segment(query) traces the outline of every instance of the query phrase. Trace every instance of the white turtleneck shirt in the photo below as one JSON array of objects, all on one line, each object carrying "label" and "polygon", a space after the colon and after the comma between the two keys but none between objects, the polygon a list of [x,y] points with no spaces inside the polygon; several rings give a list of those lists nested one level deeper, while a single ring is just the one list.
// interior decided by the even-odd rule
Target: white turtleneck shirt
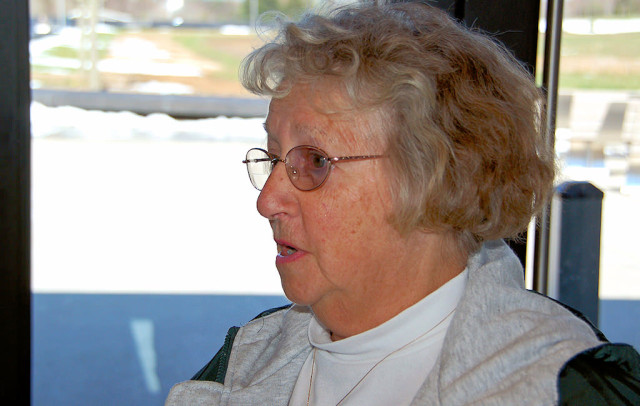
[{"label": "white turtleneck shirt", "polygon": [[443,345],[446,332],[465,287],[468,273],[466,269],[458,275],[420,301],[379,326],[359,334],[335,342],[331,340],[329,331],[324,328],[315,317],[311,320],[308,333],[312,349],[298,377],[289,405],[293,406],[308,405],[320,406],[353,405],[409,405],[415,395],[433,367]]}]

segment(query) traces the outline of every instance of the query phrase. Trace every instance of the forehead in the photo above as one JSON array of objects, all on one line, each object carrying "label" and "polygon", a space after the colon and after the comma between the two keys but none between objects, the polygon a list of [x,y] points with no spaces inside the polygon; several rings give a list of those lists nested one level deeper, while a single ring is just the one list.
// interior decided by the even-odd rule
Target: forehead
[{"label": "forehead", "polygon": [[348,100],[341,88],[324,81],[323,85],[295,84],[285,97],[273,99],[270,104],[269,112],[265,126],[268,136],[268,141],[272,143],[289,143],[297,145],[308,144],[321,147],[342,146],[356,146],[367,145],[376,142],[383,141],[380,114],[373,109],[364,111],[355,108],[352,102]]}]

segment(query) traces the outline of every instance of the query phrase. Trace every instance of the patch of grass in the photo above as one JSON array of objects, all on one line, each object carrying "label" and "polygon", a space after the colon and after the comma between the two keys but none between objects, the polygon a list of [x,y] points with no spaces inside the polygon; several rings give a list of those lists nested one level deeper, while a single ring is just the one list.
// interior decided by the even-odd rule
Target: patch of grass
[{"label": "patch of grass", "polygon": [[565,33],[562,37],[561,51],[563,57],[570,57],[576,55],[599,57],[636,58],[640,58],[640,32],[633,33],[598,35],[578,35]]},{"label": "patch of grass", "polygon": [[67,58],[77,59],[79,57],[79,53],[77,49],[69,46],[59,46],[46,50],[45,55],[54,57]]},{"label": "patch of grass", "polygon": [[57,72],[68,74],[69,73],[78,72],[81,70],[67,67],[54,67],[46,65],[34,64],[30,64],[31,72],[35,74],[38,73],[47,73],[52,71]]},{"label": "patch of grass", "polygon": [[[45,88],[62,89],[81,89],[86,88],[87,77],[85,72],[81,69],[71,67],[43,65],[37,62],[31,64],[31,74],[32,80],[39,83],[41,87]],[[78,47],[65,45],[51,48],[44,52],[45,56],[78,60],[81,56],[78,43]],[[101,34],[97,35],[98,59],[102,59],[108,56],[110,43],[118,34]]]},{"label": "patch of grass", "polygon": [[[564,88],[585,89],[636,90],[640,89],[640,32],[638,33],[610,34],[606,35],[589,35],[563,34],[561,46],[560,86]],[[544,36],[539,37],[539,61],[542,61]],[[541,77],[540,63],[538,76]]]},{"label": "patch of grass", "polygon": [[224,36],[220,34],[209,31],[181,31],[172,34],[171,39],[199,56],[210,60],[220,65],[220,70],[215,72],[211,73],[211,77],[227,80],[237,81],[239,67],[242,60],[250,50],[250,44],[254,37],[238,36]]},{"label": "patch of grass", "polygon": [[640,75],[631,75],[627,77],[620,75],[607,74],[607,75],[600,74],[594,75],[586,73],[581,74],[573,73],[568,73],[564,74],[561,72],[559,80],[559,87],[567,89],[579,89],[602,90],[636,90],[640,89]]},{"label": "patch of grass", "polygon": [[[61,58],[78,59],[80,55],[79,47],[74,47],[66,45],[54,47],[45,51],[44,54],[48,56]],[[112,34],[98,34],[97,39],[98,57],[101,59],[105,58],[108,54],[108,50],[110,41],[116,36]]]},{"label": "patch of grass", "polygon": [[[640,33],[633,33],[602,35],[578,35],[565,33],[562,38],[562,46],[560,86],[566,88],[589,89],[628,89],[635,90],[640,89]],[[251,45],[256,42],[254,37],[244,37],[224,36],[214,31],[181,30],[170,34],[173,40],[196,54],[219,64],[222,69],[207,76],[223,80],[237,80],[238,69],[242,59],[251,49]],[[539,58],[541,62],[544,37],[541,34]]]}]

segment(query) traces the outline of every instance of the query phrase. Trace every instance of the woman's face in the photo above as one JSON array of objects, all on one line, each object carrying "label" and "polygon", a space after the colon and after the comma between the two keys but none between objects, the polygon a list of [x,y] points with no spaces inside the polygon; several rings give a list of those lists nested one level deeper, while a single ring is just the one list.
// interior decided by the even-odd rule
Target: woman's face
[{"label": "woman's face", "polygon": [[[298,304],[310,305],[319,317],[324,311],[338,314],[356,309],[366,310],[387,293],[393,295],[393,289],[405,282],[400,267],[407,265],[407,252],[404,239],[388,222],[392,207],[388,158],[335,163],[327,180],[320,188],[312,191],[300,191],[293,186],[282,163],[276,164],[258,199],[258,212],[269,220],[278,249],[276,263],[287,298]],[[295,85],[287,97],[272,100],[266,123],[268,138],[268,151],[284,157],[291,148],[300,145],[316,146],[332,156],[345,156],[383,154],[386,142],[379,125],[371,124],[376,122],[376,114],[351,112],[338,114],[322,114],[315,106],[335,106],[331,100],[340,100],[340,93],[329,86],[322,88],[324,93],[331,92],[339,98],[319,98],[307,85]]]}]

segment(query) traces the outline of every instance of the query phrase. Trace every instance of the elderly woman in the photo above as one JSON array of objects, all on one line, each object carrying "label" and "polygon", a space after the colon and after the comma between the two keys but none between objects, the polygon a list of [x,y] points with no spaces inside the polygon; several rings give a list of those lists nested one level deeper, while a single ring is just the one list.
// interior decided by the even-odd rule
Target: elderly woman
[{"label": "elderly woman", "polygon": [[244,63],[243,84],[254,93],[273,97],[266,122],[267,147],[250,149],[245,160],[251,182],[260,192],[256,208],[269,221],[277,248],[276,263],[285,293],[294,305],[265,312],[241,328],[231,328],[222,349],[192,380],[174,386],[166,404],[277,405],[378,405],[549,404],[594,399],[608,402],[617,397],[637,400],[639,359],[631,347],[606,344],[602,335],[560,304],[524,289],[521,263],[501,239],[518,235],[547,200],[554,176],[554,154],[541,129],[542,101],[530,75],[496,43],[455,23],[439,10],[415,3],[380,4],[376,3],[340,7],[326,15],[306,15],[299,23],[284,23],[278,38],[251,53]]}]

